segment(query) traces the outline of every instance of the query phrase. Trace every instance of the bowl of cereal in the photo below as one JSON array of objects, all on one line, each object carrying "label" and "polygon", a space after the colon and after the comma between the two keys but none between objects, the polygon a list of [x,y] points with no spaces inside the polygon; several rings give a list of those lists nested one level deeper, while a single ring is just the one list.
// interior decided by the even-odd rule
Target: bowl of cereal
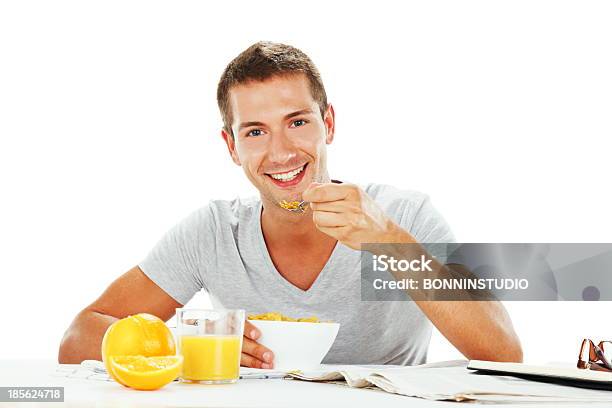
[{"label": "bowl of cereal", "polygon": [[274,352],[274,360],[273,365],[274,369],[285,371],[311,369],[318,367],[333,344],[341,324],[328,321],[321,321],[316,317],[294,318],[284,316],[279,313],[272,312],[258,315],[248,315],[248,321],[260,330],[261,336],[257,341]]}]

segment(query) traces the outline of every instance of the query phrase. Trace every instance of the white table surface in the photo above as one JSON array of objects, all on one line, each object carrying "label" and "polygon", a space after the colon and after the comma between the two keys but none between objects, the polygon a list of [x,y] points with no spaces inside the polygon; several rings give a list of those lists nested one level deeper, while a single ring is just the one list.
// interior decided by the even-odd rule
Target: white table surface
[{"label": "white table surface", "polygon": [[[152,406],[187,407],[203,406],[218,407],[302,407],[318,408],[326,406],[344,407],[348,406],[393,407],[450,407],[465,403],[433,401],[391,394],[377,390],[352,388],[335,384],[313,383],[303,381],[275,379],[252,379],[240,380],[235,384],[214,386],[208,385],[197,385],[174,382],[157,391],[140,391],[128,389],[114,382],[62,377],[57,376],[58,363],[50,360],[0,360],[0,386],[64,386],[65,406],[92,406],[101,407],[129,407]],[[609,406],[609,404],[555,404],[537,404],[537,406],[592,407]],[[536,404],[503,404],[504,407],[534,407]],[[20,407],[33,406],[29,403],[18,402],[11,405]],[[51,404],[43,402],[36,406],[49,407],[60,405],[56,403]],[[79,367],[76,365],[60,365],[64,367]]]}]

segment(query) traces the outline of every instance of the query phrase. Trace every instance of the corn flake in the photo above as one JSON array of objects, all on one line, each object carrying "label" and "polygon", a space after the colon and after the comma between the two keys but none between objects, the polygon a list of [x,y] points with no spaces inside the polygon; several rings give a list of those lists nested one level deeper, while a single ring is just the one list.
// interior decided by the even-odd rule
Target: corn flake
[{"label": "corn flake", "polygon": [[256,315],[248,315],[248,320],[259,320],[276,321],[299,322],[321,323],[318,317],[314,316],[301,318],[293,318],[285,316],[280,313],[276,312],[269,312],[265,313]]},{"label": "corn flake", "polygon": [[300,208],[300,202],[298,201],[293,201],[289,202],[285,200],[283,200],[278,204],[283,208],[289,210],[295,210]]}]

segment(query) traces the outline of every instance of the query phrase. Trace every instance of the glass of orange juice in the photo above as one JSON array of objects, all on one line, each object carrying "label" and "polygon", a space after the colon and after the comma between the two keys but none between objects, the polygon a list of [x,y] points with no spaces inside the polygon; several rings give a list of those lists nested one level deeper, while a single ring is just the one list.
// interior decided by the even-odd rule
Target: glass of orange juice
[{"label": "glass of orange juice", "polygon": [[184,357],[182,372],[179,378],[182,382],[211,384],[235,383],[238,379],[245,317],[245,310],[201,309],[196,309],[176,308],[177,322],[177,333],[178,353]]}]

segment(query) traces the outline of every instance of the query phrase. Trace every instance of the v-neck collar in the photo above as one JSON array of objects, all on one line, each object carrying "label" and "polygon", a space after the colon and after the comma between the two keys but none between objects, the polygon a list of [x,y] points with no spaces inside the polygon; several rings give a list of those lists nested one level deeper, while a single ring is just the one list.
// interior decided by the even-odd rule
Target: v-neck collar
[{"label": "v-neck collar", "polygon": [[342,245],[341,243],[337,241],[333,250],[324,266],[310,287],[306,291],[294,285],[282,276],[275,266],[272,260],[267,247],[263,233],[261,221],[263,205],[260,199],[256,210],[255,233],[256,240],[268,269],[280,283],[283,286],[290,292],[303,297],[309,297],[313,295],[326,277],[330,269],[332,269],[339,252],[341,251]]}]

